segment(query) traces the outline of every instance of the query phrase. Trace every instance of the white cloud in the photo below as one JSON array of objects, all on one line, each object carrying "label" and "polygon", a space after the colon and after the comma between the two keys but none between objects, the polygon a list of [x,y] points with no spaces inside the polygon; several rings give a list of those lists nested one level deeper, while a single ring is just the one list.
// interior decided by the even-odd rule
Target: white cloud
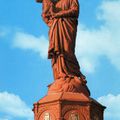
[{"label": "white cloud", "polygon": [[110,94],[106,96],[103,96],[99,98],[98,99],[99,102],[107,107],[105,111],[105,120],[120,120],[120,94],[119,94],[115,96],[111,94]]},{"label": "white cloud", "polygon": [[47,56],[48,42],[48,41],[44,36],[36,37],[30,34],[25,33],[21,32],[17,32],[15,35],[13,43],[13,46],[24,50],[31,50],[37,53],[39,53],[42,58],[45,58]]},{"label": "white cloud", "polygon": [[33,118],[33,114],[31,109],[27,106],[25,102],[21,100],[21,98],[17,95],[6,92],[0,92],[0,112],[6,115],[7,116],[9,116],[7,117],[4,117],[3,120],[7,120],[8,118],[9,117],[9,118],[11,117],[15,118],[13,117],[25,118],[29,120],[32,120]]},{"label": "white cloud", "polygon": [[0,120],[12,120],[11,116],[3,116],[1,117],[0,115]]},{"label": "white cloud", "polygon": [[87,72],[94,72],[96,67],[99,63],[99,58],[102,56],[106,56],[107,58],[116,68],[120,70],[120,48],[120,16],[120,0],[104,0],[100,6],[99,5],[97,16],[98,20],[100,20],[104,21],[104,25],[103,23],[98,29],[92,29],[92,30],[88,28],[83,25],[81,25],[78,27],[77,46],[76,53],[83,69]]}]

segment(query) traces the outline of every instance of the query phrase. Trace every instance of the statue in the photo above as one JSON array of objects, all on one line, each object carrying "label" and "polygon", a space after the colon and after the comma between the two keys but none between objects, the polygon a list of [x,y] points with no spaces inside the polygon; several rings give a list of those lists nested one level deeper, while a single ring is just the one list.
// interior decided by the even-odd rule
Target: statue
[{"label": "statue", "polygon": [[90,94],[88,87],[87,89],[86,83],[85,76],[81,73],[79,64],[76,58],[75,53],[75,49],[76,37],[78,21],[79,11],[79,5],[78,0],[37,0],[37,2],[42,2],[43,8],[42,13],[42,17],[45,23],[48,25],[49,29],[49,44],[48,55],[48,59],[51,59],[52,67],[53,68],[54,82],[47,87],[49,87],[48,94],[62,92],[74,92],[83,93],[87,96],[91,95]]},{"label": "statue", "polygon": [[48,59],[51,59],[52,67],[53,68],[54,82],[48,86],[48,91],[47,95],[34,104],[34,109],[33,107],[34,115],[34,120],[88,120],[93,120],[97,118],[100,120],[103,120],[103,114],[105,107],[90,97],[90,92],[86,84],[85,76],[81,73],[79,64],[75,55],[75,51],[76,37],[78,21],[79,11],[79,5],[78,0],[38,0],[36,1],[41,2],[43,7],[42,12],[42,17],[45,23],[48,25],[49,29],[49,40]]}]

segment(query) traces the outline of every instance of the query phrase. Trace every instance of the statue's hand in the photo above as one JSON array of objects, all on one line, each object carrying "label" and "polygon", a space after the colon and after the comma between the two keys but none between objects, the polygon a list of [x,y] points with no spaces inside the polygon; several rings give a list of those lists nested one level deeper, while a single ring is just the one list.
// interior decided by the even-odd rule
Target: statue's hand
[{"label": "statue's hand", "polygon": [[51,17],[52,15],[52,19],[56,18],[60,18],[62,16],[58,13],[52,13]]},{"label": "statue's hand", "polygon": [[51,18],[54,19],[56,15],[55,14],[54,12],[51,12]]}]

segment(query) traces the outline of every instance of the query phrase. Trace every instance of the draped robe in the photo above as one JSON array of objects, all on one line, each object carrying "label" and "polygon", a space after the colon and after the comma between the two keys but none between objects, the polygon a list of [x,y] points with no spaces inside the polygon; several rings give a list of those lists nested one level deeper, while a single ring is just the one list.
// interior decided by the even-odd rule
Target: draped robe
[{"label": "draped robe", "polygon": [[[77,28],[78,20],[79,9],[79,5],[77,0],[60,0],[55,4],[55,8],[57,12],[58,11],[60,15],[60,17],[56,18],[53,20],[52,21],[52,25],[50,26],[49,35],[49,43],[48,58],[51,59],[52,59],[52,63],[53,71],[55,79],[57,79],[61,77],[71,76],[76,76],[80,77],[81,76],[80,69],[78,62],[75,55],[75,45]],[[50,24],[51,20],[49,23],[49,20],[47,24]],[[51,4],[49,3],[48,3],[46,4]]]},{"label": "draped robe", "polygon": [[[86,84],[85,76],[80,72],[80,67],[76,58],[75,53],[75,48],[76,38],[77,28],[78,22],[79,8],[78,0],[60,0],[55,3],[53,3],[49,0],[43,0],[43,11],[42,15],[44,20],[49,27],[49,41],[48,58],[51,59],[52,59],[52,65],[54,76],[55,81],[51,87],[50,88],[51,91],[66,91],[70,92],[77,91],[79,92],[82,91],[86,92],[86,96],[90,94]],[[56,13],[57,17],[53,18],[52,19],[51,15],[53,11]]]}]

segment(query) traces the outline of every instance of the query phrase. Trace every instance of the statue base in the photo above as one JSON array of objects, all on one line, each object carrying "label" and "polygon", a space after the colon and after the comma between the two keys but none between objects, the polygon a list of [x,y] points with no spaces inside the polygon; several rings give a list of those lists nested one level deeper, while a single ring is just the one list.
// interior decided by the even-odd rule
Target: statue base
[{"label": "statue base", "polygon": [[35,102],[33,110],[34,112],[34,120],[103,120],[103,115],[105,107],[103,106],[99,103],[93,99],[84,95],[85,94],[79,93],[73,93],[68,92],[64,93],[59,93],[49,94],[43,98],[41,99],[36,103]]}]

